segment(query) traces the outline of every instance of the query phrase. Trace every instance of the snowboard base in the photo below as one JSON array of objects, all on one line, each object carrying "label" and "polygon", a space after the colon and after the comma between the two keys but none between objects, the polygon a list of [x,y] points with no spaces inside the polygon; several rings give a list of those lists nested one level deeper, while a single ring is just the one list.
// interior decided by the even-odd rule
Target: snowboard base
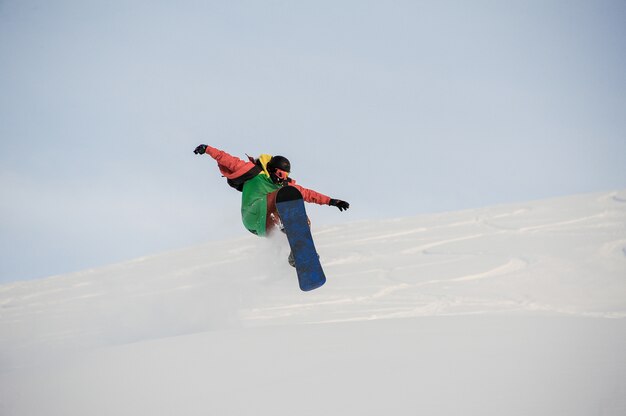
[{"label": "snowboard base", "polygon": [[323,285],[326,280],[313,240],[305,209],[303,197],[297,188],[290,186],[286,186],[277,191],[276,200],[276,206],[291,248],[294,260],[299,283],[300,289],[304,291],[309,291],[317,288]]}]

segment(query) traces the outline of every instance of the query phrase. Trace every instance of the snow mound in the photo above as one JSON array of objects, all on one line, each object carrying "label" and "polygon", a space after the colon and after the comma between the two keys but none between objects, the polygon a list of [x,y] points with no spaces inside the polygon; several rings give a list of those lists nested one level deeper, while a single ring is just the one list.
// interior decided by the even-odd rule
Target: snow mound
[{"label": "snow mound", "polygon": [[138,259],[109,267],[0,286],[0,413],[4,415],[57,414],[61,415],[212,414],[451,414],[620,415],[626,413],[626,324],[626,190],[408,218],[364,222],[314,229],[314,236],[328,280],[325,286],[309,293],[299,291],[294,270],[287,264],[288,246],[283,236],[263,240],[251,236]]}]

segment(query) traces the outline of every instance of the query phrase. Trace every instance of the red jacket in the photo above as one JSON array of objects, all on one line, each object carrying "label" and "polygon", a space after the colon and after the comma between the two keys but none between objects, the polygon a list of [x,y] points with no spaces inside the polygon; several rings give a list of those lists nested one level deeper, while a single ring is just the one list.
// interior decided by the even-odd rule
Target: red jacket
[{"label": "red jacket", "polygon": [[[254,174],[254,170],[257,166],[252,158],[247,162],[231,155],[224,151],[208,146],[205,152],[217,161],[219,170],[223,176],[230,180],[236,180],[250,173]],[[295,180],[291,179],[289,185],[297,188],[301,193],[305,202],[314,203],[322,205],[329,205],[331,198],[315,191],[308,189],[296,184]],[[263,171],[261,170],[255,174],[259,174]]]}]

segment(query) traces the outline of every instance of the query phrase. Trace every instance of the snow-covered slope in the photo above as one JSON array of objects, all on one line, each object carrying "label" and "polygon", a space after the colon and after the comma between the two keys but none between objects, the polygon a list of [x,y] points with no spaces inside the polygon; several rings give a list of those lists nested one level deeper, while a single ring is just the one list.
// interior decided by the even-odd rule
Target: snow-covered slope
[{"label": "snow-covered slope", "polygon": [[328,281],[323,287],[307,294],[298,290],[295,274],[285,261],[289,250],[282,236],[267,241],[249,236],[67,275],[0,286],[0,415],[348,415],[413,414],[446,415],[626,415],[626,190],[456,212],[313,229]]}]

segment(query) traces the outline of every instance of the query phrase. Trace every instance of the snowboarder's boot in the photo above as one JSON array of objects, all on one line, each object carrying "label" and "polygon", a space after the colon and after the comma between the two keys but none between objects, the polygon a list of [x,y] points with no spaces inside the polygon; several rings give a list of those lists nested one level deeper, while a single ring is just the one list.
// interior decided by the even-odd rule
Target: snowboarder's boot
[{"label": "snowboarder's boot", "polygon": [[[295,262],[295,258],[293,254],[293,251],[290,251],[290,253],[288,257],[288,261],[289,265],[295,268],[296,266]],[[317,254],[318,259],[320,258],[319,254]]]},{"label": "snowboarder's boot", "polygon": [[290,253],[288,257],[288,261],[289,265],[295,268],[296,264],[295,263],[295,259],[293,253],[293,251],[290,251]]}]

